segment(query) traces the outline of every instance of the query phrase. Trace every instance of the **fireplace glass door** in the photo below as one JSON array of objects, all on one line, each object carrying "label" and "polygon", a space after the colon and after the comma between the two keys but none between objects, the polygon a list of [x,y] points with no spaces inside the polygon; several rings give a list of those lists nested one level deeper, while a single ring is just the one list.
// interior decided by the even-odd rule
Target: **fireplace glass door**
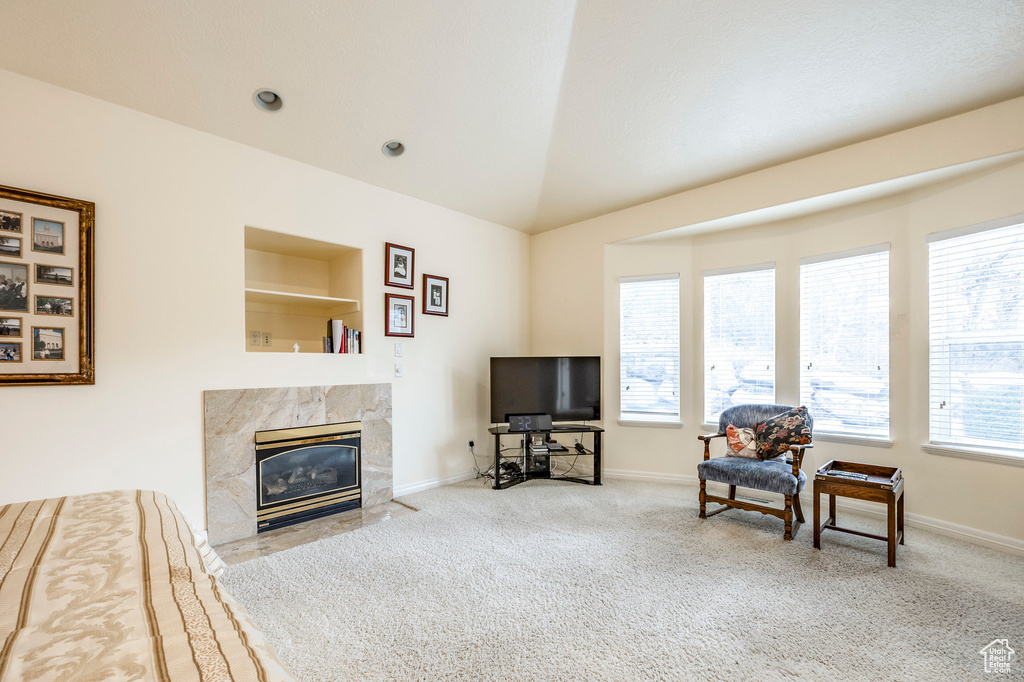
[{"label": "fireplace glass door", "polygon": [[340,432],[324,434],[325,427],[310,427],[318,430],[310,438],[310,428],[258,433],[257,438],[257,509],[258,531],[263,531],[360,506],[360,432],[351,430],[352,424],[327,426],[348,427]]}]

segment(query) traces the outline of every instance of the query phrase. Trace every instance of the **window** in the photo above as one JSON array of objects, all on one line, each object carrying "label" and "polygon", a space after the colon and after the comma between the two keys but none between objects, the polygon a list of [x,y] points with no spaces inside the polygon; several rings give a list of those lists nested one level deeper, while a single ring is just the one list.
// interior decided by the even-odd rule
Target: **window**
[{"label": "window", "polygon": [[815,431],[888,440],[890,419],[889,376],[889,246],[885,244],[846,253],[800,259],[800,402],[807,407],[813,418]]},{"label": "window", "polygon": [[1024,455],[1024,219],[1020,215],[1011,220],[929,236],[929,257],[930,438],[932,442],[1003,449]]},{"label": "window", "polygon": [[709,271],[704,273],[704,423],[715,424],[722,410],[733,405],[747,403],[771,404],[775,402],[775,278],[774,263],[746,268],[742,270]]},{"label": "window", "polygon": [[679,279],[678,274],[656,276],[620,278],[620,419],[640,421],[679,421]]}]

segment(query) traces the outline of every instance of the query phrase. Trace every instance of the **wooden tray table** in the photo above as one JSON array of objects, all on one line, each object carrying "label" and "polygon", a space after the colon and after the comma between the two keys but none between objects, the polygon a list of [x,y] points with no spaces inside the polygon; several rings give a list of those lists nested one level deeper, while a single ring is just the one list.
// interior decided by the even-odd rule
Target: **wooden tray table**
[{"label": "wooden tray table", "polygon": [[[814,548],[821,550],[820,538],[822,530],[829,529],[885,541],[888,546],[888,567],[896,567],[896,544],[904,545],[904,480],[900,468],[833,460],[821,467],[816,473],[813,488],[814,504]],[[882,503],[887,505],[887,536],[881,536],[836,526],[836,495]],[[820,494],[827,494],[829,498],[829,516],[823,525],[820,521]],[[867,475],[865,480],[842,477],[828,472],[845,472]]]}]

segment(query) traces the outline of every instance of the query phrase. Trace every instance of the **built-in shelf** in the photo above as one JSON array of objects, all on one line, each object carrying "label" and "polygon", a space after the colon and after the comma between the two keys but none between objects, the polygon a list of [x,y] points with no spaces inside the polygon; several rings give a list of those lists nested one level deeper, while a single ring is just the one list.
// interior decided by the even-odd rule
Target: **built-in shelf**
[{"label": "built-in shelf", "polygon": [[[331,327],[330,320],[341,320],[347,328],[362,331],[362,249],[249,227],[245,227],[245,347],[247,352],[293,352],[296,344],[302,353],[323,353],[323,339]],[[361,347],[367,347],[364,336]]]},{"label": "built-in shelf", "polygon": [[356,312],[360,310],[360,301],[353,299],[325,296],[321,296],[251,288],[245,288],[245,299],[247,303],[260,303],[286,305],[297,305],[302,307],[329,310],[344,308],[344,312]]}]

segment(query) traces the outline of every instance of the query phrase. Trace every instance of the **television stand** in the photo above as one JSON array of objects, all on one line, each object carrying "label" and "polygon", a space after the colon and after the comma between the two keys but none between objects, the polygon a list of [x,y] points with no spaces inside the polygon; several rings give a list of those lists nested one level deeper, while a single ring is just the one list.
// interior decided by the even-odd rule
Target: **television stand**
[{"label": "television stand", "polygon": [[[500,490],[534,479],[561,480],[590,485],[601,485],[601,434],[605,431],[600,427],[580,425],[564,425],[543,431],[509,431],[508,425],[489,427],[488,432],[494,436],[494,482],[493,489]],[[530,455],[530,436],[540,434],[547,436],[553,433],[581,433],[581,441],[585,439],[585,434],[591,434],[592,444],[585,454],[579,453],[572,448],[544,456]],[[550,457],[593,457],[593,475],[588,477],[579,476],[553,475],[550,468]],[[502,437],[514,436],[522,438],[523,446],[508,449],[518,454],[508,456],[503,456]],[[530,467],[539,459],[547,459],[548,467]],[[502,462],[514,463],[515,467],[506,467],[507,474],[502,474]]]}]

